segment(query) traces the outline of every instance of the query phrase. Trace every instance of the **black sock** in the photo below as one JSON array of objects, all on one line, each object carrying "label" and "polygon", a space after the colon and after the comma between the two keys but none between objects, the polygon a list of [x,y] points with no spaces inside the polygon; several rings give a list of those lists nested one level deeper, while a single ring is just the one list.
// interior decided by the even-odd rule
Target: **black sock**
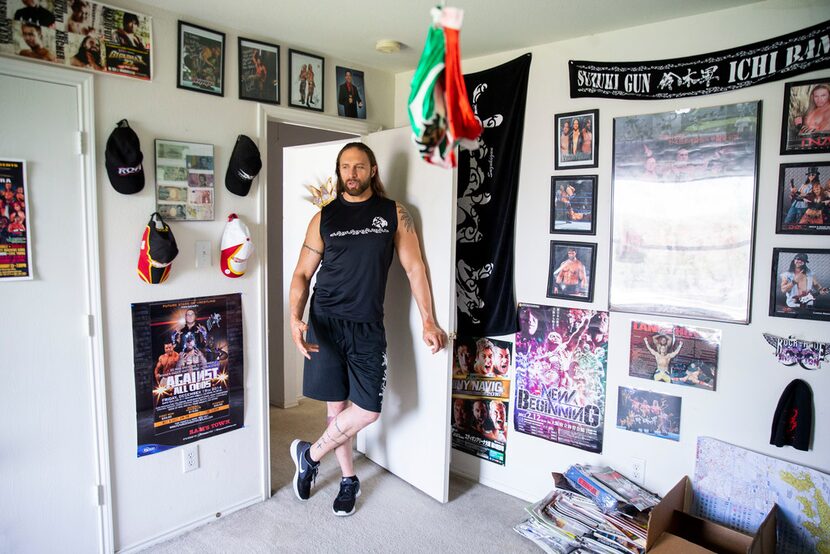
[{"label": "black sock", "polygon": [[321,462],[312,460],[310,456],[310,447],[309,449],[305,451],[304,456],[306,462],[313,467],[316,467]]}]

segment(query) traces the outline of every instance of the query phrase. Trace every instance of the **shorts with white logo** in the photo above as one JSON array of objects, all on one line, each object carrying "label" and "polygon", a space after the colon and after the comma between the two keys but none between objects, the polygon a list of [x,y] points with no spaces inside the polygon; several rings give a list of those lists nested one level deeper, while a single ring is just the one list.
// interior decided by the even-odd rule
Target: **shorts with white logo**
[{"label": "shorts with white logo", "polygon": [[310,353],[311,359],[306,359],[304,366],[303,391],[304,396],[318,400],[332,402],[349,400],[354,404],[368,411],[380,413],[386,381],[386,339],[383,321],[364,323],[328,317],[312,313],[309,317],[309,325],[306,337],[308,343],[319,345],[319,352]]}]

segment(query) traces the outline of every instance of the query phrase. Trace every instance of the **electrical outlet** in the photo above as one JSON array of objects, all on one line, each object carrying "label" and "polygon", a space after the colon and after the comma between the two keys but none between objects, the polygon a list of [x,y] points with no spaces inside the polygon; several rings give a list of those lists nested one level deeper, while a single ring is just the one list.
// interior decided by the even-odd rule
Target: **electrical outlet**
[{"label": "electrical outlet", "polygon": [[195,470],[199,468],[199,453],[197,444],[192,444],[184,447],[182,451],[182,458],[183,472],[187,472]]},{"label": "electrical outlet", "polygon": [[211,255],[211,245],[210,241],[198,240],[195,244],[196,252],[195,259],[197,268],[208,267],[212,264]]},{"label": "electrical outlet", "polygon": [[646,462],[644,459],[636,458],[631,458],[630,471],[630,479],[635,482],[642,486],[644,483]]}]

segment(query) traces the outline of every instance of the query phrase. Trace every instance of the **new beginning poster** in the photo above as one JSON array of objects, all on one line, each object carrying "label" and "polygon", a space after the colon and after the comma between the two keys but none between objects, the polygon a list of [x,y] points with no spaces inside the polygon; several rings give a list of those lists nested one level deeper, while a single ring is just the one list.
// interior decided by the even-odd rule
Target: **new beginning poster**
[{"label": "new beginning poster", "polygon": [[469,339],[459,338],[454,342],[453,385],[453,406],[451,418],[453,448],[501,465],[505,465],[510,381],[508,374],[511,364],[512,346],[510,342],[487,338]]},{"label": "new beginning poster", "polygon": [[32,279],[31,254],[31,246],[28,210],[28,192],[26,182],[26,162],[19,160],[0,160],[0,280],[7,281]]},{"label": "new beginning poster", "polygon": [[607,362],[608,313],[602,311],[520,304],[519,309],[520,329],[516,336],[516,388],[514,406],[514,426],[517,431],[592,452],[602,452]]},{"label": "new beginning poster", "polygon": [[690,386],[707,390],[715,390],[721,334],[721,330],[685,326],[654,322],[632,321],[631,327],[629,376]]},{"label": "new beginning poster", "polygon": [[241,294],[133,304],[132,313],[139,457],[152,454],[191,442],[243,427],[243,348]]}]

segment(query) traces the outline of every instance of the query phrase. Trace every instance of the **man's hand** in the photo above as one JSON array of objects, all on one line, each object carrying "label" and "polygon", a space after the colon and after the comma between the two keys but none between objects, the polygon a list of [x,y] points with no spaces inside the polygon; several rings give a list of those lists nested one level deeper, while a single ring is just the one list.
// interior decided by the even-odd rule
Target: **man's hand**
[{"label": "man's hand", "polygon": [[293,341],[300,352],[306,359],[311,359],[310,353],[315,353],[319,351],[319,345],[305,342],[304,336],[309,326],[303,321],[298,319],[292,318],[291,323],[291,332]]},{"label": "man's hand", "polygon": [[423,339],[425,343],[430,349],[433,354],[434,354],[445,348],[447,341],[447,337],[444,331],[434,323],[424,325],[423,334]]}]

